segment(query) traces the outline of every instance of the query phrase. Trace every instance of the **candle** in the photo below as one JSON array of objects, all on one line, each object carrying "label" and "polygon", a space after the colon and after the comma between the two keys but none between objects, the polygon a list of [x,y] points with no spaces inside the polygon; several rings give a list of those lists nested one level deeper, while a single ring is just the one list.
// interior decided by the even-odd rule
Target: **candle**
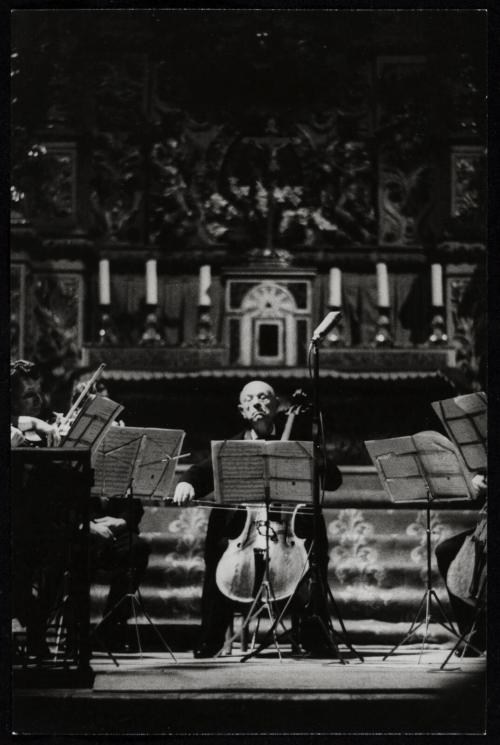
[{"label": "candle", "polygon": [[376,266],[377,276],[377,298],[379,307],[389,307],[390,303],[389,296],[389,287],[387,265],[383,262],[378,262]]},{"label": "candle", "polygon": [[157,263],[156,259],[150,259],[146,261],[146,305],[157,305],[158,301],[157,272]]},{"label": "candle", "polygon": [[443,289],[442,268],[441,264],[436,263],[431,265],[431,289],[432,307],[443,307]]},{"label": "candle", "polygon": [[108,259],[101,259],[99,262],[99,301],[100,305],[110,305],[110,264]]},{"label": "candle", "polygon": [[201,265],[199,271],[199,296],[198,305],[209,306],[211,305],[211,299],[209,294],[209,290],[211,283],[211,269],[210,265]]},{"label": "candle", "polygon": [[331,268],[329,274],[329,306],[337,308],[341,306],[341,270],[338,268]]}]

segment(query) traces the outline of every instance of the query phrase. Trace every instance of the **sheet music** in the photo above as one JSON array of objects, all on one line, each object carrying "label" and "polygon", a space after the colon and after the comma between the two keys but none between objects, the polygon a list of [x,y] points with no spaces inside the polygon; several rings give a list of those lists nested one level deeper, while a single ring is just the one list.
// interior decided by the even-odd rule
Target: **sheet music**
[{"label": "sheet music", "polygon": [[93,492],[100,496],[125,497],[127,489],[131,485],[134,498],[149,498],[159,501],[169,496],[174,476],[177,459],[180,453],[185,433],[181,430],[170,430],[155,428],[114,427],[109,430],[96,454],[94,485]]},{"label": "sheet music", "polygon": [[216,501],[223,503],[266,502],[266,490],[269,501],[292,502],[312,502],[312,443],[295,441],[263,441],[227,440],[212,442],[212,459],[214,470],[214,489]]},{"label": "sheet music", "polygon": [[378,472],[382,485],[392,501],[399,502],[426,501],[428,485],[432,499],[458,500],[470,499],[474,496],[469,482],[464,474],[460,460],[451,443],[440,433],[432,432],[423,432],[416,435],[364,442]]},{"label": "sheet music", "polygon": [[72,424],[61,445],[62,448],[79,447],[91,448],[92,460],[100,444],[113,422],[123,410],[123,406],[103,396],[88,397],[89,398]]},{"label": "sheet music", "polygon": [[461,455],[466,466],[471,471],[487,469],[487,401],[485,393],[479,392],[455,397],[432,403],[432,407],[442,422],[447,432],[460,451]]}]

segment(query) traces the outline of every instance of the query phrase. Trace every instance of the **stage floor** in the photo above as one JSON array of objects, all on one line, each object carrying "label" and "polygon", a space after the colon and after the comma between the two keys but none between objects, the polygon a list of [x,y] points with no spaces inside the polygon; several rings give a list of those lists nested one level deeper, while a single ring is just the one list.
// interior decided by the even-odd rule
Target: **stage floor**
[{"label": "stage floor", "polygon": [[444,670],[439,669],[448,652],[443,648],[427,648],[420,658],[420,645],[406,646],[386,661],[381,660],[390,647],[357,646],[365,661],[361,661],[346,652],[349,663],[342,665],[338,660],[293,658],[285,653],[281,662],[271,650],[242,664],[240,654],[208,660],[194,660],[191,653],[175,653],[177,663],[168,654],[118,655],[118,668],[107,655],[99,654],[91,661],[95,676],[92,689],[74,688],[16,688],[13,699],[13,730],[20,733],[189,733],[320,733],[483,732],[485,728],[485,658],[451,658]]}]

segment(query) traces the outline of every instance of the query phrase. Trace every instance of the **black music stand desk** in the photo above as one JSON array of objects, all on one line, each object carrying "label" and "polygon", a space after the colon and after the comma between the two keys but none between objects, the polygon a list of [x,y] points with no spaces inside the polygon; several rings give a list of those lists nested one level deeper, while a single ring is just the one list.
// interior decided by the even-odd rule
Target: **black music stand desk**
[{"label": "black music stand desk", "polygon": [[[456,637],[460,637],[448,616],[432,585],[431,508],[435,500],[456,500],[473,499],[469,485],[464,477],[461,465],[453,444],[437,432],[422,432],[414,435],[382,440],[366,441],[366,447],[376,468],[382,484],[391,501],[411,506],[416,505],[425,505],[426,517],[426,589],[423,595],[414,618],[404,638],[394,646],[383,659],[387,659],[424,624],[424,633],[419,659],[420,663],[427,638],[431,619]],[[433,605],[439,612],[439,617],[433,616]]]}]

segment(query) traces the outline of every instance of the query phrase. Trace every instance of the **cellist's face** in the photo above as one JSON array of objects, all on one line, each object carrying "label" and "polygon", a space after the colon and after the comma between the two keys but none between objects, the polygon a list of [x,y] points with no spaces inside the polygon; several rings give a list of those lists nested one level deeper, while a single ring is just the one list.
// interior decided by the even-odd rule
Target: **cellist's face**
[{"label": "cellist's face", "polygon": [[277,409],[277,403],[276,396],[272,387],[262,381],[252,381],[243,388],[240,395],[240,400],[239,409],[244,419],[249,422],[251,426],[257,429],[271,428],[273,424]]}]

